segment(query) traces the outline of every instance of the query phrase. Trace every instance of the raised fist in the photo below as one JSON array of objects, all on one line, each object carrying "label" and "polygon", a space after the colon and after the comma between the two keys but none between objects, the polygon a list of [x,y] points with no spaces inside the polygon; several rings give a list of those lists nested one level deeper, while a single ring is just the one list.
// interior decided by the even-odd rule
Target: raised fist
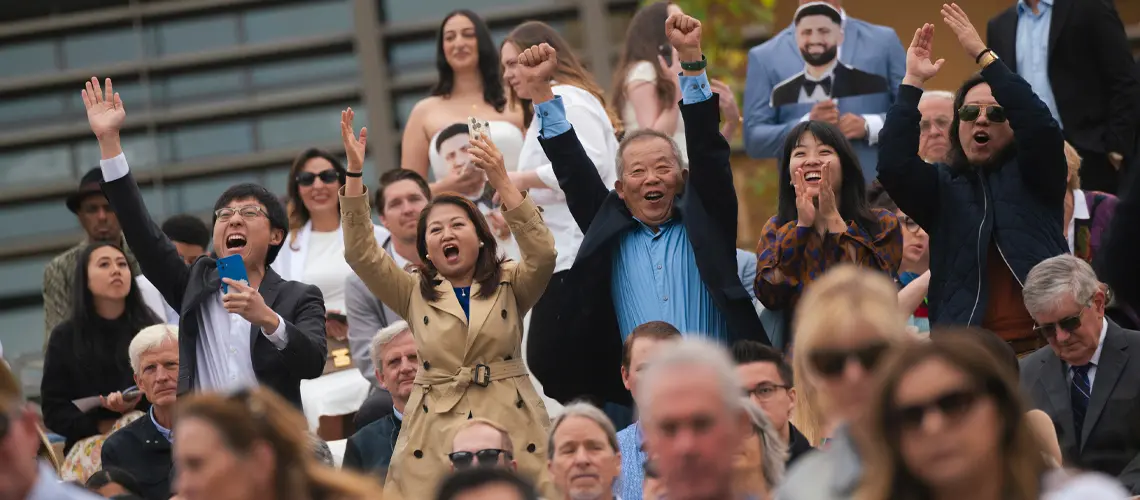
[{"label": "raised fist", "polygon": [[553,77],[558,65],[557,52],[553,47],[546,43],[526,48],[517,58],[519,74],[525,85],[547,85]]},{"label": "raised fist", "polygon": [[672,46],[684,57],[696,53],[698,59],[700,55],[701,37],[702,30],[700,21],[693,17],[682,13],[673,13],[667,18],[665,28],[667,36]]}]

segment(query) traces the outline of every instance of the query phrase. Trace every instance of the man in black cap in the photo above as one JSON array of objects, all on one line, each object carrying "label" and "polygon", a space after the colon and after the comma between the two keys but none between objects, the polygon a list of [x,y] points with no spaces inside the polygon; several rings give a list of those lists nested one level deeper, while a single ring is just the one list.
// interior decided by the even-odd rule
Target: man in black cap
[{"label": "man in black cap", "polygon": [[100,168],[96,167],[88,171],[81,179],[78,190],[67,197],[66,202],[67,208],[78,217],[79,222],[87,236],[82,242],[54,258],[45,268],[43,284],[43,292],[45,323],[45,345],[53,329],[68,318],[71,313],[73,284],[77,257],[82,248],[93,242],[112,242],[123,248],[134,275],[139,275],[139,269],[133,255],[127,247],[117,218],[101,190],[102,174]]}]

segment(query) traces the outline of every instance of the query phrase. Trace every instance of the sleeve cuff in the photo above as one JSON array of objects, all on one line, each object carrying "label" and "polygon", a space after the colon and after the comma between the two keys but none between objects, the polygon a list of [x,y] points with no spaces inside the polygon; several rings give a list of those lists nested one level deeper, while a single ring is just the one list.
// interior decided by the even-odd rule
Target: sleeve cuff
[{"label": "sleeve cuff", "polygon": [[267,333],[263,328],[262,331],[263,335],[279,350],[283,350],[287,346],[288,338],[286,324],[283,318],[279,314],[277,315],[278,321],[278,328],[272,333]]},{"label": "sleeve cuff", "polygon": [[679,77],[679,82],[682,89],[682,102],[687,105],[706,101],[712,97],[712,93],[706,73],[702,72],[699,76],[686,76],[682,73]]},{"label": "sleeve cuff", "polygon": [[547,139],[560,135],[570,130],[571,124],[567,121],[565,107],[561,96],[554,96],[556,97],[552,100],[535,105],[535,114],[540,122],[540,131],[542,138]]},{"label": "sleeve cuff", "polygon": [[364,186],[364,191],[361,195],[349,196],[344,194],[344,187],[342,187],[339,193],[341,210],[342,224],[350,226],[359,224],[363,225],[366,219],[371,224],[371,216],[368,198],[368,189]]},{"label": "sleeve cuff", "polygon": [[907,84],[900,84],[898,92],[898,97],[897,102],[901,104],[906,104],[917,108],[917,105],[923,93],[923,89],[918,88]]},{"label": "sleeve cuff", "polygon": [[129,173],[129,167],[125,158],[125,153],[121,153],[111,159],[99,160],[104,182],[111,182],[124,177]]},{"label": "sleeve cuff", "polygon": [[880,132],[884,124],[884,120],[882,116],[877,114],[867,114],[862,116],[866,123],[867,137],[868,143],[875,146],[878,142]]},{"label": "sleeve cuff", "polygon": [[539,215],[541,210],[535,203],[528,193],[523,193],[524,198],[522,203],[512,209],[503,211],[502,213],[508,224],[512,229],[521,229],[531,222],[532,219]]}]

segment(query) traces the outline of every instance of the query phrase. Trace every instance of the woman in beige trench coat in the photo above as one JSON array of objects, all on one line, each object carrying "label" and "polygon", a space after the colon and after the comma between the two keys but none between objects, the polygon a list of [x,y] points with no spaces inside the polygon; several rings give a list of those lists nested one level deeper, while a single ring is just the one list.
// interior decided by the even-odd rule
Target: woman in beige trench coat
[{"label": "woman in beige trench coat", "polygon": [[419,219],[417,248],[425,267],[411,273],[402,270],[375,241],[365,187],[357,175],[362,169],[367,129],[357,139],[352,128],[352,109],[342,112],[342,135],[348,154],[348,177],[341,199],[346,261],[376,296],[411,325],[421,363],[387,475],[385,499],[421,500],[431,498],[444,475],[449,472],[450,437],[456,424],[473,417],[489,419],[509,430],[516,449],[512,450],[520,473],[536,483],[545,498],[558,498],[545,465],[547,431],[550,423],[544,403],[532,384],[522,356],[523,317],[542,294],[552,274],[556,258],[554,240],[536,205],[509,182],[499,151],[489,142],[473,138],[469,152],[474,166],[483,170],[502,200],[504,215],[523,255],[520,262],[503,262],[497,255],[495,239],[478,209],[462,196],[438,195],[424,210]]}]

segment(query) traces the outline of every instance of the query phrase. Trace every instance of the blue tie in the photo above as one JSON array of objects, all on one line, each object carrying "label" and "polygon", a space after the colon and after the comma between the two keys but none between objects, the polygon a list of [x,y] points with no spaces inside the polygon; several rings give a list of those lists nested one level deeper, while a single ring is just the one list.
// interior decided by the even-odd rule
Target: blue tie
[{"label": "blue tie", "polygon": [[1070,392],[1076,435],[1076,441],[1079,443],[1086,414],[1089,402],[1091,391],[1088,375],[1089,369],[1093,366],[1091,363],[1081,366],[1071,366],[1070,368],[1072,375],[1072,387]]}]

